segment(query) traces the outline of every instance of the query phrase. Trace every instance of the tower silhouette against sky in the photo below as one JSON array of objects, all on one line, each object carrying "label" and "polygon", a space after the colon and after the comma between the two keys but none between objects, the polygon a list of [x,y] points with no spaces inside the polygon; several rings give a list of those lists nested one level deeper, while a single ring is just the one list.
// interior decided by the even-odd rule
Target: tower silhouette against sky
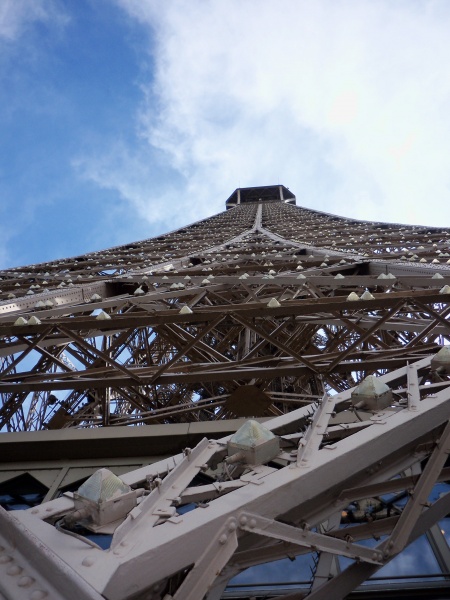
[{"label": "tower silhouette against sky", "polygon": [[[294,194],[282,185],[235,189],[222,213],[155,238],[71,258],[0,271],[0,438],[1,460],[0,499],[6,508],[29,508],[0,514],[0,592],[7,598],[51,598],[217,600],[221,598],[343,598],[367,580],[355,595],[408,584],[410,597],[440,597],[450,578],[450,552],[446,540],[446,517],[450,510],[449,489],[450,413],[450,229],[354,220],[297,206]],[[247,589],[238,576],[254,566],[286,558],[310,561],[311,573],[293,585],[283,584],[284,566],[279,567],[280,578],[259,589],[257,571]],[[423,552],[423,542],[436,567],[389,583],[375,576],[405,552]],[[107,536],[107,550],[91,540]]]}]

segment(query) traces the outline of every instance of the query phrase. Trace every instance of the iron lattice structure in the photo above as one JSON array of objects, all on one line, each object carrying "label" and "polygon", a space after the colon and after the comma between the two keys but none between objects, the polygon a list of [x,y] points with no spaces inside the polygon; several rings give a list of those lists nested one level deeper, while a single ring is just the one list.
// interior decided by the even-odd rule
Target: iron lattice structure
[{"label": "iron lattice structure", "polygon": [[[316,558],[311,580],[298,589],[276,594],[286,600],[344,598],[425,533],[438,556],[440,574],[436,586],[414,588],[426,598],[449,587],[450,551],[438,524],[450,513],[450,494],[435,491],[450,480],[450,344],[448,318],[450,311],[450,229],[357,221],[296,206],[294,195],[282,186],[236,190],[221,213],[160,237],[79,257],[2,272],[0,415],[4,439],[50,440],[55,431],[23,432],[75,428],[86,442],[112,430],[116,436],[166,424],[170,432],[181,424],[210,425],[240,417],[248,420],[231,439],[202,439],[194,448],[120,474],[121,480],[101,469],[73,493],[57,494],[69,467],[54,480],[42,505],[9,513],[0,509],[0,596],[20,600],[25,587],[30,598],[81,600],[218,600],[222,598],[274,597],[250,591],[233,596],[227,587],[229,580],[251,566],[312,553]],[[87,532],[110,535],[108,551],[86,537]],[[354,560],[345,568],[338,567],[342,558]]]},{"label": "iron lattice structure", "polygon": [[[276,416],[321,397],[325,392],[338,393],[352,387],[369,374],[385,372],[437,350],[448,338],[449,294],[441,293],[450,282],[450,229],[357,221],[271,200],[236,204],[232,209],[157,238],[63,260],[1,271],[0,336],[1,379],[0,430],[21,431],[60,428],[183,422],[224,419],[236,416]],[[240,402],[241,394],[252,394],[248,402]],[[258,194],[274,188],[251,188]]]}]

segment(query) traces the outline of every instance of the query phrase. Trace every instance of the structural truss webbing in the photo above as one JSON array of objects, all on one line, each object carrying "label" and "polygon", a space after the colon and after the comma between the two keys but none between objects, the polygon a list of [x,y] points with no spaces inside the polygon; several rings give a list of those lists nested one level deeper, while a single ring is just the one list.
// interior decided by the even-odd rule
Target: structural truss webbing
[{"label": "structural truss webbing", "polygon": [[[0,512],[4,534],[0,567],[29,570],[37,587],[56,599],[65,585],[75,598],[219,599],[229,579],[251,565],[313,551],[318,555],[309,598],[342,598],[450,512],[448,495],[430,503],[432,486],[449,478],[446,460],[450,447],[450,363],[445,351],[449,343],[450,283],[450,229],[355,221],[275,201],[241,203],[225,212],[160,237],[70,259],[2,271],[0,285],[1,429],[10,432],[49,429],[173,424],[255,417],[277,436],[279,448],[270,458],[260,459],[248,449],[233,458],[226,441],[203,441],[183,454],[122,476],[134,501],[117,496],[122,508],[107,552],[67,533],[77,523],[94,529],[106,518],[97,504],[88,515],[84,501],[67,496],[12,516]],[[403,507],[390,510],[380,499],[395,491],[410,498]],[[340,574],[333,573],[331,556],[346,556],[356,561]],[[0,589],[7,597],[18,598],[7,586],[13,580],[0,578]],[[381,541],[369,549],[358,541],[382,536]],[[190,505],[198,508],[184,514],[178,508]],[[36,575],[45,562],[48,574]],[[303,596],[298,592],[283,597],[293,599]]]}]

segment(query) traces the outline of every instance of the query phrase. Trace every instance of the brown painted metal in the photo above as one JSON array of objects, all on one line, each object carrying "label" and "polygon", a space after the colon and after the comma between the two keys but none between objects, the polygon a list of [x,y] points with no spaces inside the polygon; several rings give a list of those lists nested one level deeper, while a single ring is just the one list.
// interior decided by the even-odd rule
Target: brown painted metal
[{"label": "brown painted metal", "polygon": [[[388,371],[436,350],[449,340],[450,294],[440,292],[450,281],[450,229],[358,221],[279,202],[245,202],[227,211],[162,236],[77,257],[2,271],[0,277],[0,430],[19,431],[66,427],[95,427],[142,423],[173,423],[230,418],[248,413],[245,408],[232,410],[234,398],[243,396],[235,391],[249,385],[271,400],[270,404],[261,403],[261,416],[271,416],[293,409],[292,398],[305,403],[327,391],[340,392],[355,385],[368,374]],[[361,295],[367,289],[374,299],[347,300],[351,291]],[[36,324],[14,325],[20,315],[28,322],[33,315],[41,321]],[[96,318],[101,310],[112,318],[105,320]],[[392,273],[395,278],[379,279],[381,273]],[[186,305],[193,313],[179,314]],[[280,306],[268,305],[274,297]]]}]

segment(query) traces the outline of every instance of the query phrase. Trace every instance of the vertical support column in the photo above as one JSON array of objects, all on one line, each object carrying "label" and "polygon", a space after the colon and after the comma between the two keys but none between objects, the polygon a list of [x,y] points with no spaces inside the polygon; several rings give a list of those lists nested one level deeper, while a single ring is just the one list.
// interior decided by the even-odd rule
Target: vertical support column
[{"label": "vertical support column", "polygon": [[241,197],[240,190],[238,187],[237,192],[237,204],[240,204],[241,202]]},{"label": "vertical support column", "polygon": [[254,232],[259,230],[262,229],[262,212],[263,208],[262,203],[258,203],[257,209],[257,213],[255,219],[252,230]]},{"label": "vertical support column", "polygon": [[420,396],[418,376],[417,371],[414,365],[407,364],[407,377],[408,409],[412,411],[417,411],[420,400]]}]

